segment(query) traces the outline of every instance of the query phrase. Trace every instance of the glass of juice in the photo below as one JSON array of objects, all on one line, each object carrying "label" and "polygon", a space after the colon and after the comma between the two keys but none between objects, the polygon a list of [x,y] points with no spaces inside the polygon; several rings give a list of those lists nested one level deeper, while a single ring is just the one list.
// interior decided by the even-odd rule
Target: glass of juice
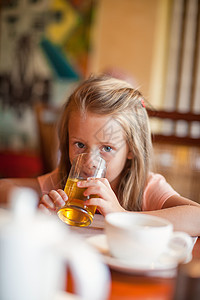
[{"label": "glass of juice", "polygon": [[105,160],[101,157],[94,154],[82,153],[77,156],[73,161],[67,181],[64,190],[68,197],[68,199],[63,207],[58,210],[57,214],[62,221],[70,225],[77,226],[81,227],[90,225],[92,223],[96,209],[96,206],[88,206],[84,204],[85,200],[91,198],[98,197],[98,195],[91,195],[86,197],[83,194],[86,188],[80,188],[77,186],[77,182],[82,180],[86,180],[89,178],[100,178],[105,177],[106,171],[106,164]]}]

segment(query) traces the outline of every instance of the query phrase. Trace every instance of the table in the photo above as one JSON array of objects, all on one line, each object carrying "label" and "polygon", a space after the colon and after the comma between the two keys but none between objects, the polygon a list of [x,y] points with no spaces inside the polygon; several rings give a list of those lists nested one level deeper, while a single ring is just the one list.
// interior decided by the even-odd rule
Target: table
[{"label": "table", "polygon": [[[176,281],[176,278],[171,278],[149,277],[141,276],[123,273],[118,271],[110,270],[112,282],[111,283],[111,291],[108,300],[172,300]],[[104,220],[103,216],[99,214],[95,214],[94,222],[88,227],[84,227],[80,228],[76,227],[70,227],[70,231],[80,234],[85,238],[98,234],[102,234],[104,231]],[[193,257],[200,258],[200,239],[198,239],[194,247],[193,252]],[[67,289],[69,292],[73,292],[73,280],[69,274],[68,286]]]}]

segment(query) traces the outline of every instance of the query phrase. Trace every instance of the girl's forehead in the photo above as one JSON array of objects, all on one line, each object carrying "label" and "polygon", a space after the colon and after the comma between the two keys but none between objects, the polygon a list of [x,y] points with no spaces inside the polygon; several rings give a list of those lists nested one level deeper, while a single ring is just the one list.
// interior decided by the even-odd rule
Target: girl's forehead
[{"label": "girl's forehead", "polygon": [[116,142],[121,139],[124,135],[124,131],[122,127],[119,123],[114,117],[106,115],[102,115],[90,112],[86,112],[82,113],[79,111],[73,111],[70,113],[68,127],[69,133],[73,134],[73,135],[77,134],[88,135],[86,134],[91,134],[96,138],[99,140]]}]

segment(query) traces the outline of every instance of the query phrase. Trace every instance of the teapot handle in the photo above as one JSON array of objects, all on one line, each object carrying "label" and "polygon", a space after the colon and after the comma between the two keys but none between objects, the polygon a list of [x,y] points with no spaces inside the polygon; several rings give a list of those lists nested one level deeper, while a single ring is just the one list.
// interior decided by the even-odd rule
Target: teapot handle
[{"label": "teapot handle", "polygon": [[70,241],[70,247],[67,247],[68,251],[66,259],[75,280],[75,290],[76,294],[80,296],[81,300],[103,300],[107,299],[110,291],[110,273],[108,268],[102,261],[99,253],[97,252],[81,238],[75,236],[71,236]]}]

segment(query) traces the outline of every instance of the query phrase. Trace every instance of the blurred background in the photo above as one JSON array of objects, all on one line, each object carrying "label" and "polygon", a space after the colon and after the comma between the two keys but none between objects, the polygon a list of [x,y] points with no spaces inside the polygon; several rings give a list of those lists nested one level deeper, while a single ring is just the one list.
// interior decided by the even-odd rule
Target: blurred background
[{"label": "blurred background", "polygon": [[171,185],[184,196],[200,202],[200,37],[200,0],[1,0],[0,5],[0,178],[11,177],[34,177],[49,171],[56,167],[59,157],[56,124],[62,106],[66,98],[81,81],[92,73],[107,73],[131,81],[143,94],[151,106],[149,113],[153,133],[154,151],[154,169],[164,175]]}]

